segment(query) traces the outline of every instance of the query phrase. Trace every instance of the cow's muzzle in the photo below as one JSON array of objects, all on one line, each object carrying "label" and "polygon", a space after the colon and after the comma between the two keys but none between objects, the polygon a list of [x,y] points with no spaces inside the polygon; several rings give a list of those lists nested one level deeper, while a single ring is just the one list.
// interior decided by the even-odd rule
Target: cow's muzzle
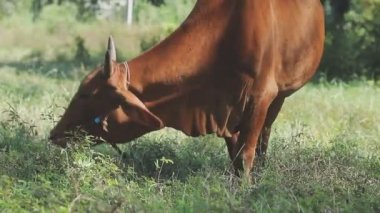
[{"label": "cow's muzzle", "polygon": [[49,138],[50,142],[63,148],[66,148],[67,144],[67,139],[68,135],[66,134],[64,134],[56,133],[52,131],[50,134]]}]

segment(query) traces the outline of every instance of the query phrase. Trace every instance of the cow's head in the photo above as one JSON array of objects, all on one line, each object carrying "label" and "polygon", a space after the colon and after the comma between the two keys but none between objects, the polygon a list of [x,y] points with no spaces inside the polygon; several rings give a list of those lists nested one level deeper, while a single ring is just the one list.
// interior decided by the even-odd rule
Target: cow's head
[{"label": "cow's head", "polygon": [[163,124],[161,120],[151,112],[147,108],[138,97],[128,90],[129,70],[128,65],[116,63],[116,53],[114,43],[111,36],[108,42],[108,48],[105,57],[104,66],[90,73],[82,82],[78,90],[72,99],[68,107],[60,120],[50,134],[50,138],[53,143],[65,147],[67,142],[66,138],[70,135],[72,131],[79,128],[95,136],[107,136],[108,133],[107,124],[108,115],[117,109],[121,109],[125,113],[128,118],[129,122],[136,122],[149,128],[154,129],[162,128]]}]

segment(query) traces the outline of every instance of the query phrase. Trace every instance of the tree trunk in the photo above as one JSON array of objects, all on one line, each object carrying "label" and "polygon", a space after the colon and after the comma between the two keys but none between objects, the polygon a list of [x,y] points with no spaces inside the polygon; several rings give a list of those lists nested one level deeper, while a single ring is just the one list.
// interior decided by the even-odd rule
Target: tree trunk
[{"label": "tree trunk", "polygon": [[132,25],[133,19],[133,6],[134,0],[127,0],[127,23],[128,25]]}]

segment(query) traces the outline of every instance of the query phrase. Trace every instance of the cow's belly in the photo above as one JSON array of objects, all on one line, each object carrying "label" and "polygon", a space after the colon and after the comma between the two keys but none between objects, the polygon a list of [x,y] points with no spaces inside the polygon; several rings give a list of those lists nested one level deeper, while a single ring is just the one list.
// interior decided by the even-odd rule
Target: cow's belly
[{"label": "cow's belly", "polygon": [[247,103],[247,96],[246,87],[241,84],[238,88],[226,87],[231,89],[229,92],[221,90],[210,92],[197,93],[198,95],[191,96],[185,101],[183,101],[177,109],[177,113],[173,112],[171,118],[177,115],[175,120],[169,119],[168,120],[167,126],[172,127],[181,131],[190,136],[197,136],[215,133],[221,137],[230,137],[235,133],[240,122]]},{"label": "cow's belly", "polygon": [[242,112],[238,112],[241,111],[225,105],[223,106],[219,106],[214,112],[210,112],[206,110],[200,109],[195,109],[192,114],[189,118],[189,124],[187,127],[180,129],[186,134],[192,136],[196,136],[209,134],[216,133],[220,137],[231,137],[233,133],[235,133],[241,118]]}]

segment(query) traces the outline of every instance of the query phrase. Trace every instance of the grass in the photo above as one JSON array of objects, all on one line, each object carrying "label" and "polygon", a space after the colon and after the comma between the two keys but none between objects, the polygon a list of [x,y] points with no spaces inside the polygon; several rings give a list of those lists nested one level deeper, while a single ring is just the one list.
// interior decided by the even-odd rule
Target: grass
[{"label": "grass", "polygon": [[367,82],[325,84],[310,84],[288,99],[275,124],[266,163],[257,167],[254,172],[254,185],[244,185],[231,175],[230,163],[223,140],[212,135],[199,138],[189,138],[176,131],[169,129],[147,135],[121,147],[126,153],[126,163],[108,146],[104,145],[93,148],[89,146],[91,138],[84,136],[78,136],[79,145],[64,150],[48,144],[46,136],[61,113],[78,85],[77,81],[24,72],[11,66],[2,66],[0,70],[0,212],[65,212],[69,211],[122,212],[312,212],[380,212],[380,186],[380,88]]},{"label": "grass", "polygon": [[6,19],[0,21],[0,67],[9,67],[22,72],[38,73],[47,76],[58,78],[77,78],[90,69],[100,64],[104,58],[108,38],[111,34],[114,38],[116,45],[118,60],[121,61],[127,60],[148,49],[164,38],[175,29],[178,23],[155,25],[128,26],[124,23],[116,21],[115,22],[96,20],[89,22],[80,22],[74,19],[75,14],[66,14],[62,15],[58,13],[60,15],[51,15],[43,19],[33,22],[30,14],[14,15]]}]

